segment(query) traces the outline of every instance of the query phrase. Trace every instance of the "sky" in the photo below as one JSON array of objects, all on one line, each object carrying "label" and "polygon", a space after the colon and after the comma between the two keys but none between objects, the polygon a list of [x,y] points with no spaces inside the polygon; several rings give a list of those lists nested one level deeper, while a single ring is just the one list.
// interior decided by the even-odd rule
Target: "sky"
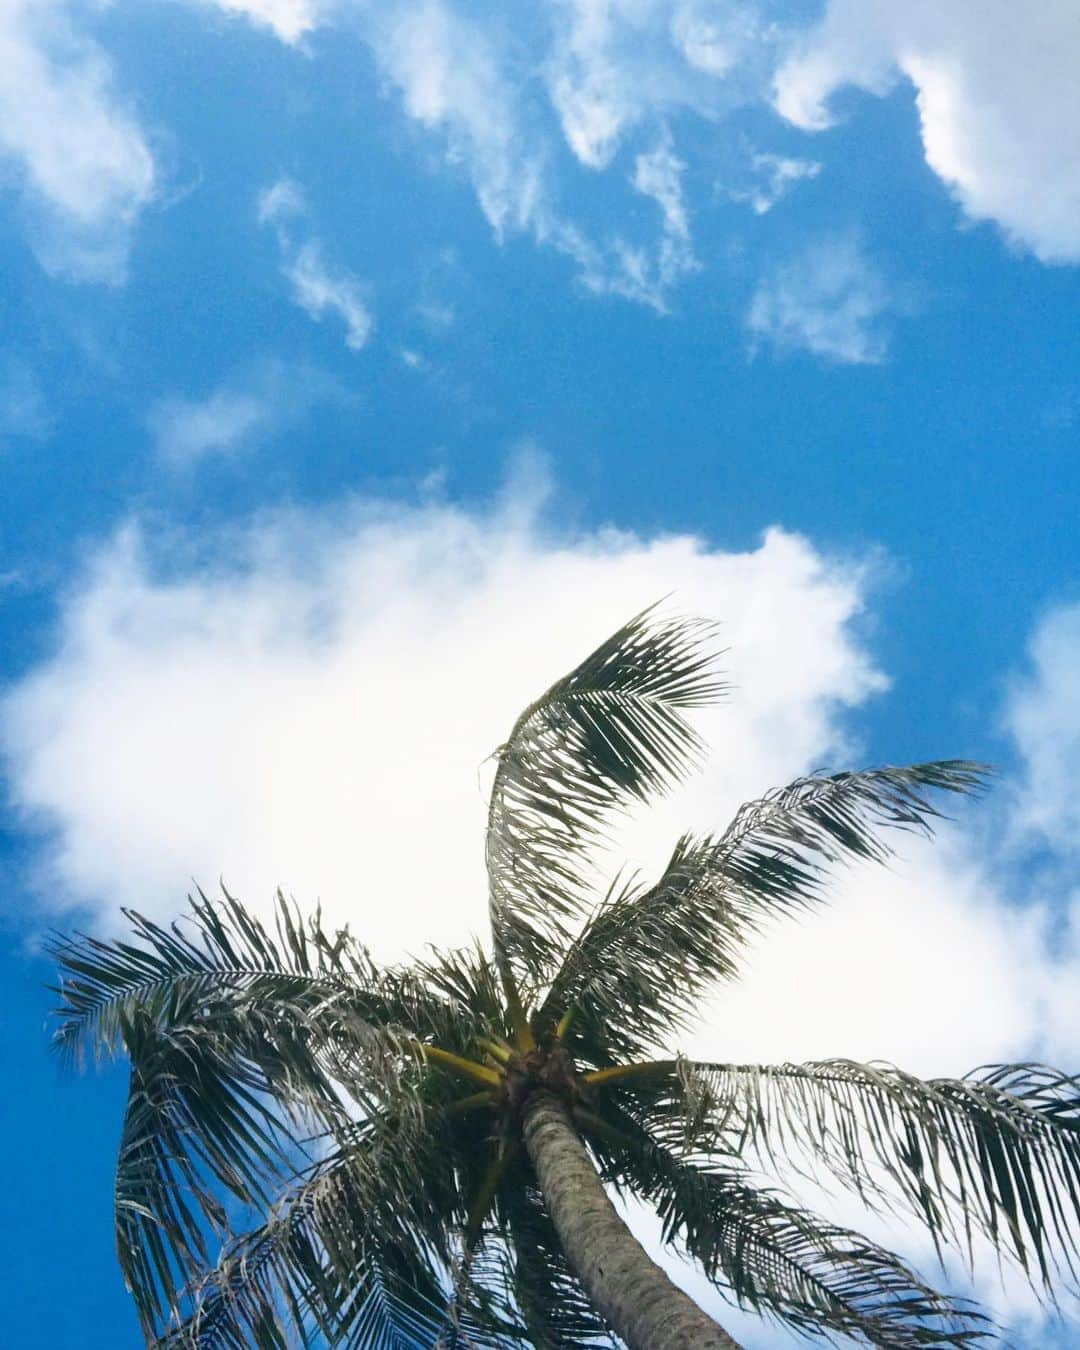
[{"label": "sky", "polygon": [[[126,1079],[121,1065],[75,1077],[50,1055],[48,929],[119,932],[121,905],[171,920],[195,883],[267,908],[277,886],[350,926],[384,960],[462,941],[485,926],[482,839],[486,760],[522,707],[618,624],[653,601],[719,620],[732,692],[702,723],[713,752],[706,770],[648,817],[629,821],[601,868],[654,867],[684,826],[721,826],[741,801],[809,770],[962,756],[996,764],[994,789],[882,869],[843,872],[821,914],[766,934],[684,1047],[720,1059],[883,1058],[917,1073],[959,1075],[981,1063],[1034,1058],[1080,1069],[1080,455],[1080,11],[1072,0],[905,0],[558,0],[504,4],[440,0],[0,0],[0,964],[4,1205],[5,1345],[120,1350],[140,1341],[112,1254],[110,1185]],[[1075,1344],[1077,1305],[1048,1321],[1021,1284],[983,1260],[970,1284],[1027,1349]],[[791,1345],[783,1333],[723,1310],[748,1350]],[[934,1269],[920,1235],[875,1220],[867,1229]]]}]

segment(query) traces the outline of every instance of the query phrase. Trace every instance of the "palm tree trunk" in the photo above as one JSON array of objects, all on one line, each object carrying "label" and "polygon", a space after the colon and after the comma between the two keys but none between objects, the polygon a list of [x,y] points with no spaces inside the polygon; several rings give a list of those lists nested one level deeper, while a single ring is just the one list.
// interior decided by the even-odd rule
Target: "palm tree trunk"
[{"label": "palm tree trunk", "polygon": [[541,1089],[529,1095],[523,1111],[524,1140],[550,1213],[568,1258],[597,1309],[632,1350],[739,1350],[738,1344],[653,1262],[612,1206],[593,1164],[562,1102],[552,1093]]}]

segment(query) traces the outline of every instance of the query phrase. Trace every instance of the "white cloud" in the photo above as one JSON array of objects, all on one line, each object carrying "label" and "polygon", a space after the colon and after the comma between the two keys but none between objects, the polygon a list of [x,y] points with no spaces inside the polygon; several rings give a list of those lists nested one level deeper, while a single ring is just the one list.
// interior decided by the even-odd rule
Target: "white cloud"
[{"label": "white cloud", "polygon": [[201,0],[205,4],[213,5],[229,14],[247,18],[256,24],[271,29],[280,40],[290,45],[295,45],[309,32],[316,27],[323,7],[317,0]]},{"label": "white cloud", "polygon": [[337,314],[345,325],[345,343],[351,350],[360,350],[366,345],[373,327],[373,320],[365,298],[367,288],[345,269],[326,264],[321,243],[308,239],[283,266],[284,274],[292,284],[295,302],[317,322],[327,315]]},{"label": "white cloud", "polygon": [[[498,241],[520,232],[571,259],[585,288],[666,310],[671,290],[696,269],[687,228],[676,231],[662,202],[661,228],[644,239],[629,238],[626,224],[586,228],[564,208],[559,160],[569,152],[589,167],[607,169],[618,147],[636,130],[641,134],[635,161],[646,164],[666,144],[671,164],[682,167],[670,147],[667,114],[688,107],[712,117],[750,97],[751,87],[763,87],[766,43],[750,9],[737,8],[720,17],[706,4],[664,0],[616,4],[552,3],[520,34],[451,0],[390,0],[378,6],[320,11],[318,17],[352,26],[372,52],[380,77],[411,122],[439,140],[449,165],[466,176]],[[552,102],[547,110],[535,95],[538,69]],[[639,171],[629,175],[636,190],[656,194],[638,185]],[[585,126],[594,115],[607,130]],[[732,58],[722,73],[721,50]],[[678,207],[688,228],[687,205]]]},{"label": "white cloud", "polygon": [[755,214],[762,215],[768,212],[794,187],[800,182],[815,179],[823,166],[815,161],[763,152],[751,154],[750,168],[758,180],[749,191],[735,191],[730,194],[734,199],[748,202]]},{"label": "white cloud", "polygon": [[1029,650],[1030,670],[1012,686],[1004,719],[1022,754],[1024,768],[1016,808],[1016,826],[1021,832],[1035,836],[1060,853],[1080,854],[1080,701],[1076,696],[1080,681],[1080,603],[1056,608],[1047,613],[1034,631]]},{"label": "white cloud", "polygon": [[888,317],[899,307],[897,296],[853,236],[838,236],[815,240],[796,256],[776,266],[758,285],[747,313],[747,326],[756,342],[768,342],[778,349],[801,349],[831,361],[855,364],[877,364],[885,358],[888,345]]},{"label": "white cloud", "polygon": [[[359,502],[335,519],[298,513],[231,535],[227,552],[203,570],[182,568],[168,580],[137,530],[129,530],[101,555],[66,607],[57,654],[7,698],[4,721],[14,799],[53,832],[48,869],[57,904],[86,903],[103,914],[124,901],[172,914],[191,875],[212,886],[221,874],[251,899],[265,900],[279,882],[311,904],[318,896],[386,953],[424,938],[451,943],[484,925],[479,768],[523,704],[626,616],[673,587],[682,606],[724,614],[740,693],[717,717],[724,751],[713,787],[721,807],[840,750],[837,710],[862,700],[879,683],[847,627],[860,606],[859,572],[824,559],[798,538],[774,531],[754,553],[725,555],[684,536],[643,540],[609,530],[565,542],[547,536],[518,491],[492,511],[471,514],[447,506],[401,507]],[[408,858],[409,884],[402,890],[402,858]]]},{"label": "white cloud", "polygon": [[[26,823],[42,829],[41,904],[54,912],[81,903],[106,927],[125,903],[162,918],[176,914],[190,876],[212,888],[219,875],[250,902],[265,906],[276,884],[346,920],[384,959],[485,930],[482,854],[484,760],[522,705],[640,605],[673,588],[680,608],[722,617],[734,691],[702,724],[715,749],[710,768],[648,817],[629,822],[605,864],[655,865],[681,828],[722,824],[741,800],[811,767],[853,760],[846,714],[884,686],[853,631],[872,573],[821,555],[808,541],[773,529],[752,552],[728,553],[683,536],[640,538],[608,529],[571,538],[554,535],[538,513],[539,486],[526,477],[490,509],[357,501],[332,513],[294,512],[254,522],[209,558],[182,540],[153,544],[133,525],[102,551],[63,604],[55,649],[5,697],[1,716],[11,798]],[[1034,1054],[1070,1066],[1080,1050],[1080,906],[1015,904],[1016,871],[995,849],[1000,818],[992,801],[978,805],[933,846],[907,842],[893,867],[841,872],[828,906],[801,922],[773,927],[748,955],[745,979],[720,995],[685,1048],[713,1057],[765,1060],[827,1055],[889,1057],[915,1072],[956,1074],[982,1061]],[[933,1270],[925,1244],[843,1207],[834,1216],[904,1246]],[[1002,1295],[991,1262],[978,1289],[1012,1317],[1032,1307],[1010,1284]],[[1028,689],[1030,705],[1057,706],[1060,685],[1041,676]],[[1017,722],[1022,754],[1034,755],[1039,720]],[[748,1344],[787,1343],[758,1329]]]},{"label": "white cloud", "polygon": [[1006,0],[961,0],[947,5],[919,0],[900,5],[884,0],[830,0],[821,22],[802,38],[775,78],[776,107],[789,121],[813,131],[831,122],[829,99],[846,84],[883,95],[904,75],[915,86],[926,161],[949,187],[972,220],[995,220],[1010,239],[1046,262],[1080,262],[1080,93],[1075,71],[1080,67],[1080,11],[1071,0],[1048,0],[1024,8],[1022,15]]},{"label": "white cloud", "polygon": [[721,6],[700,0],[557,0],[551,4],[551,47],[543,60],[548,88],[566,143],[581,163],[592,169],[608,168],[624,139],[637,128],[684,109],[714,119],[757,93],[772,51],[771,29],[761,20],[756,7],[737,3]]},{"label": "white cloud", "polygon": [[175,469],[189,468],[208,456],[234,453],[295,424],[317,405],[328,402],[350,402],[350,395],[334,380],[316,368],[302,363],[286,365],[279,361],[264,361],[228,380],[201,397],[170,395],[156,400],[147,417],[158,458]]},{"label": "white cloud", "polygon": [[133,228],[155,192],[155,168],[152,153],[134,115],[114,91],[110,65],[98,45],[74,29],[60,0],[0,0],[0,153],[13,167],[12,179],[20,191],[32,245],[43,266],[52,273],[77,280],[118,282],[124,278]]},{"label": "white cloud", "polygon": [[282,258],[282,272],[291,285],[294,302],[317,322],[329,315],[336,315],[344,322],[346,346],[358,351],[366,345],[375,324],[367,300],[368,286],[342,266],[326,262],[322,241],[311,236],[299,237],[295,225],[308,213],[302,190],[290,179],[281,179],[259,194],[257,210],[258,222],[274,228]]}]

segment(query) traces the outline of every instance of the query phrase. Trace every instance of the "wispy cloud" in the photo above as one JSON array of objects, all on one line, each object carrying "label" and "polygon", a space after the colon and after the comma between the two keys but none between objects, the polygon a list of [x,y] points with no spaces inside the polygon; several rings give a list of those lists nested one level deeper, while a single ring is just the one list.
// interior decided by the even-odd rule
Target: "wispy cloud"
[{"label": "wispy cloud", "polygon": [[879,364],[887,355],[890,318],[898,307],[897,295],[852,235],[816,240],[796,256],[774,267],[756,289],[747,314],[747,326],[755,345],[766,343],[780,351],[803,350],[830,361],[852,364]]},{"label": "wispy cloud", "polygon": [[268,361],[199,397],[172,395],[161,398],[151,408],[147,420],[159,459],[176,469],[188,469],[207,457],[233,453],[248,448],[298,422],[310,409],[323,402],[347,400],[348,394],[330,377],[311,366],[285,366],[281,361]]},{"label": "wispy cloud", "polygon": [[1016,821],[1023,834],[1032,835],[1059,852],[1080,856],[1080,701],[1076,698],[1080,680],[1080,603],[1053,608],[1044,615],[1030,639],[1028,669],[1013,684],[1006,708],[1005,725],[1023,751],[1024,772],[1018,795]]},{"label": "wispy cloud", "polygon": [[0,7],[0,156],[7,159],[19,191],[32,245],[43,266],[54,274],[74,279],[116,283],[124,280],[132,234],[140,214],[155,195],[156,175],[153,154],[134,114],[115,91],[110,64],[98,44],[76,31],[61,0],[6,0]]},{"label": "wispy cloud", "polygon": [[751,154],[749,169],[756,181],[750,189],[732,191],[731,196],[736,200],[747,202],[756,214],[762,215],[768,212],[799,183],[815,178],[823,166],[816,161],[762,152]]},{"label": "wispy cloud", "polygon": [[334,314],[344,323],[346,346],[357,351],[365,346],[375,325],[367,300],[370,288],[347,269],[327,261],[322,241],[308,233],[301,224],[308,211],[301,188],[289,179],[281,179],[262,192],[258,200],[258,221],[274,229],[281,254],[282,273],[291,284],[293,299],[315,322]]},{"label": "wispy cloud", "polygon": [[32,368],[16,355],[0,355],[0,448],[9,439],[41,440],[52,429],[53,421],[40,381]]}]

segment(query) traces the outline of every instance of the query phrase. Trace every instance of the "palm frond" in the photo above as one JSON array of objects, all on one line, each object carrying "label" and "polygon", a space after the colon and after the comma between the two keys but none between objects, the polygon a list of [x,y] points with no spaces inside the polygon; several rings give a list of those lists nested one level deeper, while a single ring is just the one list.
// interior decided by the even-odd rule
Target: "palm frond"
[{"label": "palm frond", "polygon": [[566,925],[581,913],[589,892],[581,861],[601,836],[610,813],[663,789],[695,763],[702,744],[682,713],[714,701],[724,691],[707,645],[714,626],[698,621],[658,617],[652,608],[631,620],[525,710],[497,755],[497,766],[490,800],[486,844],[492,927],[497,955],[537,982],[553,967],[555,951],[565,939]]},{"label": "palm frond", "polygon": [[213,1037],[178,1028],[166,1035],[145,1016],[121,1017],[121,1031],[131,1059],[131,1077],[115,1177],[116,1244],[121,1271],[147,1335],[177,1313],[182,1289],[207,1263],[210,1246],[227,1232],[226,1195],[242,1207],[267,1207],[277,1187],[297,1168],[302,1149],[271,1101],[261,1094],[249,1073],[236,1074],[231,1054],[222,1055]]},{"label": "palm frond", "polygon": [[609,1103],[580,1114],[581,1124],[607,1178],[653,1206],[664,1222],[663,1240],[691,1256],[723,1295],[741,1306],[772,1317],[808,1336],[846,1335],[884,1350],[919,1350],[926,1347],[972,1347],[991,1335],[991,1324],[969,1302],[937,1293],[893,1253],[807,1211],[787,1205],[775,1192],[756,1186],[736,1158],[726,1167],[683,1156],[656,1141],[634,1116]]},{"label": "palm frond", "polygon": [[987,770],[969,761],[946,761],[802,778],[743,806],[722,836],[680,840],[662,877],[650,888],[632,884],[614,890],[597,909],[569,950],[546,998],[542,1016],[551,1023],[573,1006],[582,1022],[601,1021],[613,1050],[634,1057],[664,1042],[696,1012],[701,995],[715,980],[735,977],[744,945],[770,918],[796,913],[822,898],[826,865],[847,857],[882,861],[890,851],[879,831],[887,827],[928,832],[939,813],[925,795],[932,790],[966,793],[976,790]]},{"label": "palm frond", "polygon": [[134,940],[108,941],[84,935],[55,939],[50,948],[61,969],[59,1024],[53,1042],[67,1061],[78,1063],[89,1053],[98,1058],[110,1056],[120,1046],[123,1020],[137,1014],[164,1026],[175,1020],[177,1008],[228,1000],[268,1008],[276,1004],[291,1015],[358,1018],[375,1026],[395,1027],[421,1038],[449,1037],[461,1023],[461,1011],[410,970],[376,968],[365,948],[345,930],[329,933],[317,912],[305,923],[279,892],[273,932],[227,891],[215,902],[200,893],[191,900],[189,920],[164,927],[135,912],[125,909]]},{"label": "palm frond", "polygon": [[770,1066],[683,1063],[670,1100],[676,1115],[688,1105],[696,1136],[741,1152],[752,1150],[767,1162],[815,1157],[871,1204],[902,1205],[923,1221],[936,1242],[958,1244],[971,1255],[972,1232],[980,1232],[1049,1289],[1052,1273],[1061,1266],[1074,1276],[1080,1229],[1080,1079],[1037,1064],[992,1065],[962,1079],[920,1080],[891,1066],[834,1060],[806,1064]]},{"label": "palm frond", "polygon": [[[453,1224],[462,1217],[453,1171],[437,1131],[419,1130],[399,1121],[376,1120],[355,1125],[352,1136],[286,1191],[259,1227],[228,1242],[214,1267],[195,1280],[187,1292],[192,1311],[163,1340],[166,1347],[197,1347],[201,1350],[239,1350],[250,1345],[290,1347],[332,1344],[367,1350],[411,1350],[415,1345],[435,1343],[447,1328]],[[507,1344],[461,1316],[470,1343],[495,1350]]]}]

